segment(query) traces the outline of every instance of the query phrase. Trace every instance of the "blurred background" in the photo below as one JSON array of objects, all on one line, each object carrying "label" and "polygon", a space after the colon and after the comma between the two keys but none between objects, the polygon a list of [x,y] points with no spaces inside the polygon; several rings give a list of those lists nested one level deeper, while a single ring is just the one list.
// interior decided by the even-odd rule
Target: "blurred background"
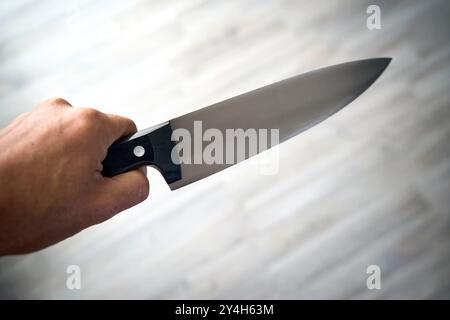
[{"label": "blurred background", "polygon": [[[0,298],[72,299],[77,298],[170,298],[174,299],[229,298],[288,299],[311,298],[450,298],[450,22],[450,4],[447,0],[419,1],[333,1],[267,0],[105,1],[8,0],[0,2],[0,126],[4,127],[14,118],[48,97],[59,96],[80,107],[92,107],[133,118],[141,129],[272,82],[316,68],[357,59],[385,56],[394,58],[391,65],[373,86],[344,110],[298,137],[279,146],[279,172],[273,175],[262,175],[256,166],[246,162],[172,193],[156,170],[149,170],[151,193],[147,201],[48,249],[33,254],[0,258]],[[76,264],[81,268],[81,290],[67,290],[67,267]],[[368,265],[378,265],[381,270],[381,290],[369,290],[366,286]],[[381,29],[369,30],[367,7],[374,4],[381,8]]]}]

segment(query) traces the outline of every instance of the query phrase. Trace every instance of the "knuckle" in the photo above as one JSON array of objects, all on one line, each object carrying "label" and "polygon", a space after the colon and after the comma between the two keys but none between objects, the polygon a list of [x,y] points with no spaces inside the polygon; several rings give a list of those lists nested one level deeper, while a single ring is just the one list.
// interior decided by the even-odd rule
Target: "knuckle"
[{"label": "knuckle", "polygon": [[128,121],[128,124],[131,129],[131,130],[136,132],[137,130],[137,126],[134,121],[128,118],[125,119]]},{"label": "knuckle", "polygon": [[71,106],[69,102],[66,100],[62,98],[58,97],[53,97],[49,99],[46,102],[51,105],[62,105]]},{"label": "knuckle", "polygon": [[99,118],[101,113],[101,112],[95,109],[91,108],[82,108],[84,109],[79,109],[79,111],[81,115],[81,117],[83,117],[89,120],[95,120]]},{"label": "knuckle", "polygon": [[120,124],[120,128],[121,127],[127,128],[127,132],[135,132],[137,131],[137,127],[135,123],[132,119],[125,117],[117,115],[112,115],[112,117],[111,118],[115,120],[116,123]]},{"label": "knuckle", "polygon": [[80,109],[78,110],[77,119],[78,124],[83,128],[91,128],[95,126],[97,124],[101,117],[101,113],[97,110],[90,108],[86,108],[84,109]]}]

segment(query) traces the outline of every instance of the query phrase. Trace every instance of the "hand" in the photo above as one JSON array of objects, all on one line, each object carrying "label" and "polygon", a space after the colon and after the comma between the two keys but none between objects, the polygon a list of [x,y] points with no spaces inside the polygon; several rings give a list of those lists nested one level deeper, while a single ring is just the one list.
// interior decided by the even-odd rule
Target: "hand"
[{"label": "hand", "polygon": [[32,111],[21,115],[7,127],[0,130],[0,255],[7,254],[25,253],[40,249],[62,240],[92,225],[107,220],[117,213],[141,202],[148,197],[149,185],[145,170],[135,170],[109,178],[102,176],[102,161],[105,157],[109,146],[120,137],[136,132],[136,126],[131,120],[115,115],[105,114],[93,109],[73,108],[64,99],[51,99],[42,103]]}]

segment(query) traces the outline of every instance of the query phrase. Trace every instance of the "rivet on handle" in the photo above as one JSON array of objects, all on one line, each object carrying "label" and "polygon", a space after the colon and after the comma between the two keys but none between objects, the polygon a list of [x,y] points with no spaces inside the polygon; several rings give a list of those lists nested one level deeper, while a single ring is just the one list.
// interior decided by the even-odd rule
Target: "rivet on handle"
[{"label": "rivet on handle", "polygon": [[136,157],[142,157],[145,153],[145,148],[143,146],[139,145],[134,147],[133,152]]}]

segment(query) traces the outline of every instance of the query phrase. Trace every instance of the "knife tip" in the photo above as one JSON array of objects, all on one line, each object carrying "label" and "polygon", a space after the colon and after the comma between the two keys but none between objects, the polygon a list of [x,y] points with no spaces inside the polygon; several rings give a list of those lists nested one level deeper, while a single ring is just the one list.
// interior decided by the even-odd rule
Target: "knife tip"
[{"label": "knife tip", "polygon": [[366,75],[371,79],[371,83],[375,81],[385,70],[388,66],[392,60],[392,58],[390,57],[378,57],[380,58],[375,58],[363,60],[361,61],[365,68]]},{"label": "knife tip", "polygon": [[392,58],[390,57],[382,57],[374,59],[377,60],[380,65],[380,68],[383,70],[389,65],[392,60]]}]

